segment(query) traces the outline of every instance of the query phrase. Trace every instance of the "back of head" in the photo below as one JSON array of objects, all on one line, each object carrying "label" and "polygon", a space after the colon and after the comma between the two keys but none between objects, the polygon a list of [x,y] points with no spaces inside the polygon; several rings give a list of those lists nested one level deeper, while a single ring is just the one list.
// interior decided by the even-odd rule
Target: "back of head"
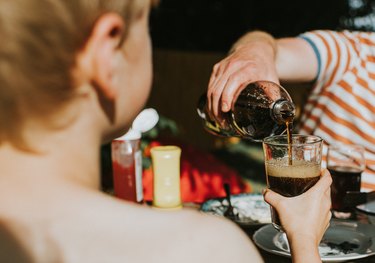
[{"label": "back of head", "polygon": [[[54,115],[65,107],[76,95],[72,75],[77,53],[83,49],[97,19],[106,12],[114,12],[120,14],[129,26],[134,20],[141,16],[145,6],[150,0],[11,0],[0,0],[0,139],[0,143],[8,142],[19,148],[27,148],[27,143],[23,138],[22,131],[26,121],[33,120],[53,125]],[[123,37],[126,38],[126,31]]]}]

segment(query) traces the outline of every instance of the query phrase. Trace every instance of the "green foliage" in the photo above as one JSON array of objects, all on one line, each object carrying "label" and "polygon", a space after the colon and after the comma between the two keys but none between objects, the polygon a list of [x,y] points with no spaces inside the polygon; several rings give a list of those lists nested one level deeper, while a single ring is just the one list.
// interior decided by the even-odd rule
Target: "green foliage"
[{"label": "green foliage", "polygon": [[143,139],[150,140],[157,138],[158,136],[164,132],[168,132],[173,136],[177,136],[179,132],[178,126],[177,125],[175,121],[164,116],[160,115],[159,120],[157,124],[154,128],[147,132],[143,134]]}]

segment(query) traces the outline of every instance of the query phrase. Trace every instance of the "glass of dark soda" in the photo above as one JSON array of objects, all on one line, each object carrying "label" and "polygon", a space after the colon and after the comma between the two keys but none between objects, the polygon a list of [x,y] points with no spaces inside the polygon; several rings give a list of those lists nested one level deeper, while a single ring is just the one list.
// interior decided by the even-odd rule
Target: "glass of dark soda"
[{"label": "glass of dark soda", "polygon": [[346,144],[336,144],[328,146],[327,161],[327,167],[331,174],[333,182],[331,186],[332,213],[335,218],[346,219],[355,218],[355,212],[353,207],[349,207],[344,203],[345,196],[347,191],[360,191],[361,185],[361,175],[365,167],[364,147],[360,145]]},{"label": "glass of dark soda", "polygon": [[[305,192],[315,184],[320,179],[321,171],[322,149],[322,144],[323,140],[318,136],[293,134],[289,140],[287,135],[272,136],[264,139],[263,144],[265,159],[265,164],[267,184],[268,188],[284,196],[289,197],[297,196]],[[271,214],[273,226],[280,231],[283,231],[282,225],[280,219],[276,210],[271,207]]]}]

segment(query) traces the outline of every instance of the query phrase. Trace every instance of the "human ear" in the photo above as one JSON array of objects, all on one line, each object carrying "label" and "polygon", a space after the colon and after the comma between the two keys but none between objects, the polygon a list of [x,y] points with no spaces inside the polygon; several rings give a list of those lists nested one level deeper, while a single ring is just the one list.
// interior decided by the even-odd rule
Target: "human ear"
[{"label": "human ear", "polygon": [[122,17],[115,13],[106,13],[99,18],[95,24],[91,34],[87,42],[85,50],[85,61],[84,65],[89,76],[95,87],[100,90],[101,93],[109,99],[112,100],[117,93],[116,88],[112,81],[115,68],[115,59],[121,43],[125,26]]}]

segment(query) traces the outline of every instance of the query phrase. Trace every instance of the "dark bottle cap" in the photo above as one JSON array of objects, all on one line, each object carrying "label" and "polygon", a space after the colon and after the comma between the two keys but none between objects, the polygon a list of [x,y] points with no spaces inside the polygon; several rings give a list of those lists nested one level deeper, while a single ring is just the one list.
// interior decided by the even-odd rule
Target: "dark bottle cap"
[{"label": "dark bottle cap", "polygon": [[285,99],[281,99],[276,101],[275,101],[271,111],[272,111],[271,117],[272,115],[272,117],[277,123],[282,124],[293,120],[295,116],[295,108],[294,104],[290,101]]}]

